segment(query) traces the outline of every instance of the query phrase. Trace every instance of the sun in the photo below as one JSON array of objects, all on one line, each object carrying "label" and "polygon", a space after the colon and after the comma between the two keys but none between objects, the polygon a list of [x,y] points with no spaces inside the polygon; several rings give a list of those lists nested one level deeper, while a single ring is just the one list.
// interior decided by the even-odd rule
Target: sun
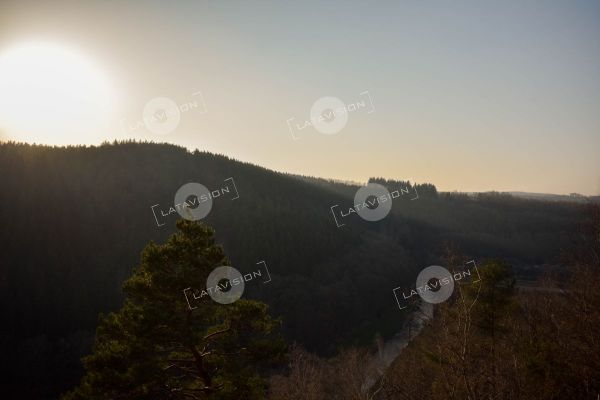
[{"label": "sun", "polygon": [[0,51],[0,130],[11,140],[50,144],[95,144],[106,138],[114,118],[116,103],[116,92],[108,76],[100,66],[81,52],[60,44],[36,41],[17,44]]}]

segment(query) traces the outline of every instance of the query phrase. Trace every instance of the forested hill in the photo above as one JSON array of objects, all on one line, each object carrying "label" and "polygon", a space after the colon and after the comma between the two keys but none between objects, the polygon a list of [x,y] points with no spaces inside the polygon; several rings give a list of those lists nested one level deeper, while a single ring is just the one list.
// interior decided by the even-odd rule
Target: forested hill
[{"label": "forested hill", "polygon": [[434,185],[372,179],[391,190],[409,189],[393,200],[391,213],[380,221],[368,222],[352,214],[341,223],[333,218],[334,210],[349,209],[358,186],[279,173],[221,156],[165,144],[124,142],[93,147],[53,147],[8,143],[0,144],[0,222],[4,228],[0,232],[0,306],[3,318],[0,341],[5,359],[3,379],[29,382],[43,394],[71,386],[79,378],[78,357],[89,349],[89,339],[96,325],[98,312],[116,309],[122,300],[120,286],[137,263],[141,249],[150,241],[163,242],[174,230],[177,213],[166,215],[180,186],[195,181],[218,193],[205,222],[212,225],[233,266],[245,273],[255,270],[257,261],[265,260],[273,280],[267,284],[247,285],[245,296],[262,299],[270,305],[271,314],[281,316],[286,339],[298,341],[310,349],[331,354],[340,343],[369,342],[377,331],[388,336],[403,322],[391,292],[394,287],[409,284],[423,267],[439,262],[445,242],[457,245],[468,255],[477,259],[501,257],[523,266],[555,263],[560,250],[574,239],[581,205],[520,199],[498,194],[467,195],[438,193]]}]

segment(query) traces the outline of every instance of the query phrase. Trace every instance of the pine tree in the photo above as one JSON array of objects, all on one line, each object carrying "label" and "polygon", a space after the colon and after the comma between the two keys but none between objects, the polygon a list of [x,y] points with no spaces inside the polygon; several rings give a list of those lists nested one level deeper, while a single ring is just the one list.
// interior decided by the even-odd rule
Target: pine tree
[{"label": "pine tree", "polygon": [[231,304],[220,304],[207,297],[195,302],[193,311],[189,308],[183,289],[190,287],[199,289],[205,287],[208,274],[216,267],[229,264],[221,247],[214,244],[214,231],[208,226],[195,222],[180,220],[177,224],[178,231],[164,245],[148,244],[142,253],[141,263],[124,285],[125,301],[120,311],[105,316],[101,315],[92,354],[84,358],[85,374],[80,385],[64,396],[64,400],[91,399],[255,399],[264,397],[265,382],[260,375],[280,360],[284,351],[284,344],[277,330],[278,322],[267,315],[267,306],[260,302],[241,299]]}]

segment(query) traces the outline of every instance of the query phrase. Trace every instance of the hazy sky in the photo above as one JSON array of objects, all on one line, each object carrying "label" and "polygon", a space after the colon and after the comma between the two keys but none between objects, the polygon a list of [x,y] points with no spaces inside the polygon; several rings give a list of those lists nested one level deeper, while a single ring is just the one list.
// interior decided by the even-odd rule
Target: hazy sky
[{"label": "hazy sky", "polygon": [[[586,1],[410,1],[400,2],[306,1],[288,2],[218,1],[38,2],[0,0],[0,138],[50,143],[99,143],[103,140],[130,138],[164,141],[224,154],[280,171],[325,177],[363,181],[372,176],[407,178],[436,184],[441,190],[479,191],[492,190],[600,194],[600,2]],[[303,127],[316,101],[324,97],[338,97],[348,112],[335,114],[340,132],[325,135],[312,126]],[[179,123],[168,113],[169,124],[160,135],[141,123],[143,109],[157,104],[156,97],[167,97],[179,106]],[[325,107],[315,106],[326,125],[332,102],[322,101]]]}]

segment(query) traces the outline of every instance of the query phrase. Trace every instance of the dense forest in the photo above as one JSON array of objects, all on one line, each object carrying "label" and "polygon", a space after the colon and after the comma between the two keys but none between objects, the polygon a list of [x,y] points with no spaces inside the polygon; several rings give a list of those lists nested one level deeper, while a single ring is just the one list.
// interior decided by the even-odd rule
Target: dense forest
[{"label": "dense forest", "polygon": [[150,242],[162,244],[174,233],[178,215],[164,212],[173,206],[175,194],[184,183],[197,182],[212,190],[227,187],[212,203],[212,208],[203,222],[215,228],[215,237],[233,266],[243,273],[255,271],[258,261],[266,261],[272,280],[267,284],[248,284],[243,298],[260,300],[268,305],[270,314],[281,319],[282,337],[321,357],[332,357],[348,345],[371,345],[376,334],[386,338],[401,330],[407,316],[399,311],[391,290],[402,285],[410,286],[421,269],[432,264],[447,265],[446,248],[457,247],[465,258],[478,260],[482,265],[493,259],[505,259],[507,274],[520,281],[533,281],[549,270],[563,275],[565,263],[560,251],[578,245],[581,235],[578,229],[586,204],[522,199],[499,193],[464,194],[438,192],[433,184],[387,180],[375,177],[370,182],[381,184],[391,192],[403,188],[410,193],[393,199],[391,212],[382,220],[371,222],[352,214],[339,227],[332,215],[332,206],[351,208],[358,185],[279,173],[222,156],[166,144],[124,142],[92,147],[54,147],[9,143],[0,144],[0,194],[1,198],[0,307],[4,322],[0,334],[3,358],[1,378],[5,393],[30,398],[53,398],[78,383],[83,373],[79,359],[90,352],[99,313],[118,310],[124,301],[122,285],[139,262],[141,250]]},{"label": "dense forest", "polygon": [[[509,264],[501,260],[488,260],[481,268],[481,280],[467,285],[458,285],[449,300],[434,307],[432,315],[415,312],[404,328],[413,327],[415,322],[425,321],[424,329],[416,333],[404,329],[406,345],[387,369],[380,366],[381,352],[368,348],[346,347],[334,357],[325,359],[296,346],[291,348],[289,362],[284,374],[271,376],[269,400],[315,400],[319,399],[350,400],[406,400],[424,397],[432,399],[597,399],[600,394],[600,344],[597,339],[600,328],[600,293],[595,286],[600,266],[600,206],[590,206],[581,225],[578,244],[564,251],[560,259],[569,267],[566,275],[546,271],[534,287],[520,286]],[[465,260],[464,255],[450,249],[445,256],[447,264],[456,264]]]}]

